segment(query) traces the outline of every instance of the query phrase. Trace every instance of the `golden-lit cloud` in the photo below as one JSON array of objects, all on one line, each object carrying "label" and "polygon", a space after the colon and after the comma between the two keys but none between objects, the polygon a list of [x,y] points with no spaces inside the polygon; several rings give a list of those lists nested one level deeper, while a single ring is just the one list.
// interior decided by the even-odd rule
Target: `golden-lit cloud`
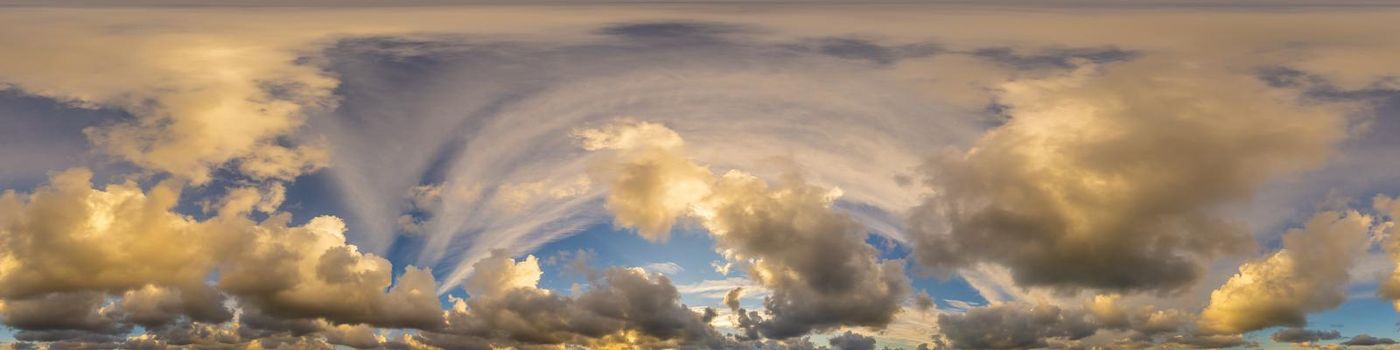
[{"label": "golden-lit cloud", "polygon": [[[167,180],[145,191],[131,180],[93,189],[89,170],[78,168],[55,174],[50,183],[26,195],[10,190],[0,196],[0,266],[0,311],[6,324],[26,332],[68,328],[110,334],[138,325],[157,328],[182,322],[227,322],[239,311],[259,310],[279,318],[316,320],[387,327],[437,328],[442,322],[435,281],[430,272],[410,266],[393,282],[391,266],[387,259],[358,252],[355,246],[345,243],[343,222],[332,216],[317,217],[300,226],[289,225],[290,214],[275,212],[260,222],[248,218],[251,211],[268,203],[255,188],[231,190],[214,217],[201,221],[172,211],[181,194],[180,180]],[[51,312],[60,306],[70,311]]]},{"label": "golden-lit cloud", "polygon": [[620,225],[637,229],[645,237],[652,240],[665,240],[677,218],[688,213],[693,205],[709,194],[713,176],[708,169],[692,162],[680,151],[684,141],[675,132],[659,124],[642,122],[634,124],[613,124],[600,129],[583,129],[575,133],[586,150],[626,150],[616,160],[604,163],[599,168],[605,178],[611,179],[607,204],[616,217],[616,222]]},{"label": "golden-lit cloud", "polygon": [[[212,235],[192,219],[171,211],[180,196],[181,187],[177,181],[162,182],[145,192],[133,182],[116,183],[97,190],[91,187],[91,172],[84,169],[72,169],[55,175],[48,186],[42,187],[27,195],[12,191],[0,195],[0,238],[0,298],[27,298],[47,293],[90,290],[121,291],[141,288],[148,284],[171,285],[199,285],[215,262],[215,251],[203,243],[211,241]],[[178,250],[169,247],[187,247]]]},{"label": "golden-lit cloud", "polygon": [[102,151],[150,170],[170,173],[200,184],[210,180],[212,170],[233,163],[250,177],[288,179],[308,170],[326,166],[325,146],[312,143],[289,147],[280,142],[293,135],[311,109],[334,103],[330,91],[338,83],[314,65],[294,63],[301,58],[293,48],[278,45],[299,44],[294,41],[269,41],[254,37],[231,35],[211,35],[137,26],[126,30],[96,31],[98,23],[62,20],[63,16],[40,12],[31,16],[51,19],[50,25],[30,25],[24,30],[6,30],[0,40],[13,53],[0,62],[0,84],[85,107],[105,107],[121,109],[133,118],[83,130],[93,144]]},{"label": "golden-lit cloud", "polygon": [[1391,196],[1379,195],[1373,199],[1373,207],[1379,214],[1388,220],[1378,224],[1375,239],[1381,240],[1384,250],[1389,254],[1391,259],[1394,263],[1394,267],[1388,275],[1382,278],[1378,292],[1380,296],[1393,301],[1396,309],[1400,311],[1400,238],[1397,234],[1397,219],[1400,219],[1400,201]]},{"label": "golden-lit cloud", "polygon": [[1232,334],[1275,326],[1304,326],[1308,313],[1330,309],[1339,305],[1346,299],[1345,288],[1351,267],[1367,249],[1374,218],[1354,211],[1346,212],[1329,211],[1316,214],[1301,228],[1284,235],[1284,248],[1262,260],[1247,262],[1239,267],[1239,272],[1212,293],[1210,303],[1201,314],[1200,324],[1203,329],[1212,332]]},{"label": "golden-lit cloud", "polygon": [[1005,83],[998,97],[1012,119],[987,133],[966,152],[943,154],[926,165],[927,183],[937,192],[913,214],[911,220],[920,261],[936,270],[947,271],[985,261],[1008,267],[1019,285],[1068,289],[1088,288],[1125,291],[1178,291],[1197,281],[1212,258],[1246,252],[1253,244],[1240,224],[1211,210],[1215,207],[1249,198],[1256,188],[1277,175],[1317,166],[1348,133],[1348,120],[1338,109],[1298,101],[1298,95],[1270,87],[1250,77],[1225,73],[1209,66],[1176,60],[1144,58],[1117,64],[1084,66],[1060,77]]}]

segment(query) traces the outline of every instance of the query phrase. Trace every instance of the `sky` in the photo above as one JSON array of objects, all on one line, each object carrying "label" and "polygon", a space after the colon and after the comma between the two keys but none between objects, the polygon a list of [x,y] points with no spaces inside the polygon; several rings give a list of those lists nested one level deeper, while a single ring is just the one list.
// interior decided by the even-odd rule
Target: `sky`
[{"label": "sky", "polygon": [[1170,349],[1384,349],[1400,347],[1400,52],[1400,9],[1384,2],[1060,1],[470,2],[424,0],[395,4],[361,1],[20,1],[0,1],[0,339],[0,349]]}]

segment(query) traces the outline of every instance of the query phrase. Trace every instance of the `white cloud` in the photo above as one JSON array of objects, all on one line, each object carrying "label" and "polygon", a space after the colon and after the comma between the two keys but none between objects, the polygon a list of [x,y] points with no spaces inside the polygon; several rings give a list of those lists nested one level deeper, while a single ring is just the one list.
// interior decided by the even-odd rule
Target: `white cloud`
[{"label": "white cloud", "polygon": [[674,275],[686,270],[678,264],[671,262],[659,262],[657,263],[653,263],[647,264],[641,267],[645,270],[652,272],[661,273],[669,275]]}]

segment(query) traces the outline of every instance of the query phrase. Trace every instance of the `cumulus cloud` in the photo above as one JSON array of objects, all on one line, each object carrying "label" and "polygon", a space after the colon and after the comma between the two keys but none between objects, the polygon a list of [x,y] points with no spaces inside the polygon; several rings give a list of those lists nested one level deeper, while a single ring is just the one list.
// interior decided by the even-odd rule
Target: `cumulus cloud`
[{"label": "cumulus cloud", "polygon": [[423,333],[425,343],[445,347],[486,348],[492,346],[525,346],[571,344],[601,346],[713,346],[727,341],[708,324],[714,312],[697,313],[679,302],[679,293],[667,277],[639,269],[610,268],[591,279],[589,289],[575,297],[562,296],[535,286],[539,271],[538,262],[532,255],[518,262],[501,250],[495,250],[490,258],[477,262],[476,273],[466,281],[469,286],[489,285],[484,281],[521,281],[516,284],[497,288],[488,293],[473,293],[469,299],[453,299],[453,306],[447,313],[447,326],[440,330]]},{"label": "cumulus cloud", "polygon": [[1376,238],[1381,239],[1385,250],[1395,264],[1388,276],[1382,278],[1378,291],[1380,296],[1393,301],[1396,309],[1400,311],[1400,234],[1398,234],[1396,220],[1400,220],[1400,201],[1393,197],[1381,195],[1373,198],[1373,207],[1379,215],[1384,216],[1388,221],[1378,225]]},{"label": "cumulus cloud", "polygon": [[1197,327],[1198,315],[1181,309],[1160,307],[1155,302],[1143,303],[1127,303],[1121,295],[1107,294],[1093,296],[1076,305],[1072,302],[1047,300],[1035,303],[1021,301],[996,303],[956,312],[946,312],[939,315],[937,326],[943,336],[934,340],[945,341],[953,348],[980,349],[1060,348],[1140,348],[1163,347],[1218,348],[1251,344],[1239,334],[1215,334]]},{"label": "cumulus cloud", "polygon": [[220,270],[217,286],[223,290],[276,316],[298,318],[321,318],[344,323],[367,323],[388,327],[405,327],[434,328],[441,323],[440,306],[436,296],[437,284],[428,270],[408,267],[395,283],[391,264],[384,258],[359,252],[355,246],[346,244],[344,236],[345,226],[338,218],[326,216],[318,217],[299,227],[288,226],[289,215],[275,215],[256,225],[246,222],[233,228],[248,236],[241,242],[225,242],[226,246],[239,248],[241,253],[230,257]]},{"label": "cumulus cloud", "polygon": [[242,314],[240,323],[256,324],[262,316],[278,322],[320,322],[434,329],[443,322],[434,279],[428,271],[410,266],[394,282],[392,265],[384,258],[361,253],[344,239],[345,226],[338,218],[322,215],[296,227],[287,213],[272,212],[261,222],[249,217],[256,208],[269,208],[267,195],[276,197],[278,192],[239,187],[228,192],[214,216],[202,221],[173,212],[183,188],[179,180],[164,181],[144,190],[131,180],[93,188],[90,171],[79,168],[55,174],[49,183],[25,195],[11,190],[0,195],[0,312],[6,325],[31,333],[27,336],[46,339],[81,333],[112,334],[139,324],[154,332],[169,326],[193,322],[219,324],[235,319],[234,305]]},{"label": "cumulus cloud", "polygon": [[[1085,300],[1080,307],[1064,307],[1065,301],[1050,305],[1055,312],[1035,310],[1046,307],[1044,303],[1005,302],[940,316],[939,327],[954,346],[972,348],[1010,348],[1056,346],[1090,347],[1094,346],[1133,347],[1168,344],[1202,348],[1218,348],[1250,344],[1240,333],[1276,326],[1303,326],[1309,313],[1333,308],[1345,300],[1350,271],[1382,229],[1394,225],[1353,210],[1318,212],[1301,227],[1287,232],[1283,238],[1283,248],[1267,257],[1244,263],[1239,272],[1211,294],[1209,303],[1199,315],[1176,308],[1158,308],[1161,299],[1140,300],[1135,307],[1118,294],[1101,294]],[[1339,338],[1338,332],[1288,328],[1274,334],[1275,342],[1314,342]]]},{"label": "cumulus cloud", "polygon": [[226,297],[223,293],[212,286],[200,285],[172,288],[149,285],[123,293],[120,302],[116,304],[124,315],[126,321],[148,328],[156,328],[177,322],[184,316],[190,321],[219,323],[232,319],[232,312],[225,307]]},{"label": "cumulus cloud", "polygon": [[848,331],[833,337],[827,341],[834,350],[875,350],[876,340],[872,337],[866,336]]},{"label": "cumulus cloud", "polygon": [[1348,272],[1358,257],[1366,252],[1374,218],[1354,211],[1345,212],[1329,211],[1316,214],[1300,229],[1293,230],[1284,235],[1284,248],[1264,259],[1245,263],[1240,267],[1239,272],[1211,294],[1210,303],[1201,314],[1200,326],[1207,331],[1230,334],[1282,325],[1298,327],[1305,325],[1307,313],[1334,308],[1346,299],[1345,286],[1350,277]]},{"label": "cumulus cloud", "polygon": [[124,291],[143,287],[147,284],[176,285],[199,285],[214,262],[214,252],[207,249],[207,233],[188,217],[169,211],[177,204],[181,186],[175,181],[163,182],[144,192],[134,181],[112,184],[102,189],[91,189],[91,172],[85,169],[74,169],[53,175],[50,184],[26,195],[9,190],[0,195],[0,287],[0,298],[24,298],[51,292],[94,290]]},{"label": "cumulus cloud", "polygon": [[1002,304],[972,309],[962,314],[950,314],[940,315],[938,321],[939,328],[952,346],[958,348],[981,349],[1013,349],[1046,347],[1048,339],[1055,338],[1067,340],[1077,340],[1093,335],[1098,329],[1089,315],[1079,310],[1066,310],[1049,304],[1035,305]]},{"label": "cumulus cloud", "polygon": [[1087,288],[1120,291],[1178,291],[1199,279],[1207,261],[1219,256],[1245,252],[1253,245],[1243,228],[1211,208],[1248,198],[1259,185],[1275,176],[1318,165],[1347,131],[1346,119],[1337,110],[1311,104],[1300,104],[1291,93],[1279,91],[1249,77],[1189,63],[1144,58],[1119,63],[1083,66],[1068,75],[1003,83],[998,98],[1012,119],[981,137],[969,150],[937,156],[926,165],[927,184],[937,191],[909,218],[919,260],[927,267],[946,272],[986,261],[1007,267],[1018,284],[1072,290]]},{"label": "cumulus cloud", "polygon": [[[1090,347],[1134,347],[1169,344],[1200,348],[1218,348],[1250,344],[1239,333],[1281,325],[1303,326],[1306,314],[1334,307],[1344,300],[1349,271],[1356,257],[1364,253],[1375,228],[1389,225],[1374,225],[1374,217],[1354,211],[1323,211],[1299,228],[1284,234],[1284,248],[1267,258],[1244,263],[1240,272],[1213,293],[1208,306],[1199,315],[1174,308],[1159,308],[1155,302],[1131,304],[1118,294],[1100,294],[1087,299],[1078,307],[1045,303],[1003,302],[939,316],[939,328],[953,347],[965,348]],[[1339,338],[1339,332],[1290,328],[1274,334],[1275,342],[1314,342]]]},{"label": "cumulus cloud", "polygon": [[1179,309],[1162,309],[1153,305],[1141,305],[1134,307],[1126,305],[1121,301],[1122,297],[1115,295],[1098,295],[1084,302],[1083,309],[1092,316],[1099,326],[1106,329],[1123,330],[1128,330],[1145,337],[1154,337],[1163,335],[1194,332],[1191,326],[1196,319],[1196,315]]},{"label": "cumulus cloud", "polygon": [[118,317],[108,305],[102,293],[92,292],[70,292],[66,293],[50,293],[38,297],[0,302],[0,316],[8,326],[31,331],[58,331],[63,330],[114,334],[125,330],[120,326]]},{"label": "cumulus cloud", "polygon": [[496,250],[491,256],[476,263],[476,272],[465,283],[464,288],[474,297],[486,297],[503,294],[519,288],[532,288],[536,286],[542,275],[538,260],[532,255],[521,261],[517,262],[502,250]]},{"label": "cumulus cloud", "polygon": [[816,329],[828,329],[839,326],[859,326],[882,327],[892,321],[910,287],[900,261],[879,261],[876,249],[863,241],[869,232],[850,216],[832,209],[831,204],[841,192],[809,185],[795,177],[788,177],[774,186],[756,176],[733,170],[718,177],[685,156],[681,137],[661,124],[642,122],[622,122],[576,132],[586,149],[615,151],[600,167],[608,170],[609,208],[621,223],[649,237],[663,237],[678,218],[689,217],[699,221],[714,237],[717,251],[730,260],[746,267],[752,279],[773,291],[763,302],[767,317],[753,324],[767,337],[781,339],[802,335]]},{"label": "cumulus cloud", "polygon": [[616,155],[617,159],[601,163],[602,177],[610,179],[607,200],[607,204],[619,225],[635,229],[650,240],[665,240],[677,218],[687,213],[693,205],[709,194],[712,175],[709,170],[691,161],[680,152],[683,142],[678,134],[662,125],[653,123],[618,124],[596,129],[584,129],[574,132],[585,150],[627,150]]},{"label": "cumulus cloud", "polygon": [[749,275],[773,292],[764,302],[765,310],[772,315],[760,327],[766,336],[781,339],[839,325],[882,326],[889,323],[910,289],[901,261],[879,261],[876,249],[864,242],[865,229],[849,217],[830,208],[831,192],[790,180],[775,188],[770,188],[759,178],[731,171],[722,177],[704,204],[709,212],[702,214],[702,223],[715,237],[717,248],[731,259],[747,263]]}]

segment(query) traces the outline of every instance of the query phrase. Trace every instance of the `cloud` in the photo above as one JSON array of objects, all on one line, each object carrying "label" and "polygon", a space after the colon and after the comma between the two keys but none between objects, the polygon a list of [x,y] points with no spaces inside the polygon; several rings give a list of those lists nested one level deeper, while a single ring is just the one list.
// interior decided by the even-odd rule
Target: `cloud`
[{"label": "cloud", "polygon": [[669,275],[674,275],[683,271],[684,271],[684,268],[677,264],[672,262],[661,262],[657,263],[653,263],[647,264],[641,267],[643,269],[652,272],[661,273]]},{"label": "cloud", "polygon": [[1048,338],[1060,338],[1070,340],[1080,339],[1092,335],[1097,331],[1097,327],[1088,315],[1079,311],[1067,310],[1051,305],[1024,305],[1003,304],[971,309],[964,314],[950,314],[940,315],[938,319],[939,328],[954,347],[976,349],[1012,349],[1046,347]]},{"label": "cloud", "polygon": [[1051,49],[1033,53],[1019,52],[1010,48],[999,47],[974,50],[971,55],[985,59],[996,63],[1022,69],[1058,68],[1063,69],[1072,69],[1084,63],[1107,63],[1119,61],[1127,61],[1139,55],[1137,53],[1113,47],[1101,48]]},{"label": "cloud", "polygon": [[49,339],[76,332],[115,334],[139,324],[158,335],[163,327],[192,322],[219,324],[238,317],[244,324],[266,318],[269,324],[324,322],[391,327],[438,328],[443,322],[434,279],[428,271],[410,266],[394,282],[392,265],[384,258],[362,253],[344,240],[345,225],[337,217],[321,216],[295,227],[288,213],[270,212],[262,222],[250,218],[254,210],[270,210],[269,200],[280,201],[277,190],[266,192],[250,187],[230,189],[213,216],[202,221],[172,211],[183,189],[180,180],[162,181],[145,191],[132,180],[93,188],[89,170],[78,168],[54,174],[49,183],[25,195],[11,190],[0,194],[0,309],[5,325],[29,332],[28,336]]},{"label": "cloud", "polygon": [[709,194],[712,175],[709,170],[692,162],[679,152],[683,142],[678,134],[662,125],[653,123],[638,123],[634,125],[624,124],[612,124],[599,129],[585,129],[574,132],[584,149],[591,151],[606,150],[627,150],[617,159],[604,163],[600,170],[606,173],[602,177],[610,179],[607,202],[610,211],[614,213],[616,222],[624,227],[634,228],[649,240],[666,240],[676,219],[690,210],[690,206]]},{"label": "cloud", "polygon": [[[952,114],[929,124],[927,111],[941,109],[934,103],[917,100],[888,83],[894,76],[873,71],[877,68],[786,45],[796,40],[771,43],[747,36],[700,46],[676,45],[668,41],[611,36],[580,41],[486,40],[473,36],[354,37],[340,42],[332,56],[334,73],[347,77],[344,89],[351,98],[340,105],[348,118],[320,119],[315,131],[331,130],[336,167],[329,170],[357,200],[346,204],[365,209],[350,219],[381,221],[359,232],[377,232],[370,239],[389,244],[389,234],[403,213],[394,204],[404,189],[424,182],[481,188],[480,201],[448,206],[423,219],[420,233],[426,238],[418,263],[454,262],[457,268],[444,279],[453,286],[470,274],[470,265],[499,247],[522,253],[609,217],[595,201],[604,199],[606,183],[598,180],[576,198],[531,197],[539,200],[516,211],[490,204],[514,202],[527,183],[569,184],[606,152],[585,152],[562,136],[576,128],[597,125],[617,116],[634,116],[664,122],[698,142],[686,152],[708,166],[743,169],[764,176],[772,157],[793,157],[816,184],[840,183],[848,194],[842,201],[880,204],[880,208],[904,207],[917,201],[918,192],[899,189],[890,176],[918,162],[921,144],[945,144],[963,129]],[[882,221],[881,232],[896,234],[895,216],[867,215]],[[364,140],[400,139],[404,150],[382,148]],[[787,121],[814,115],[831,116],[812,123],[791,123]],[[854,149],[880,159],[874,162],[848,152]],[[514,123],[522,117],[539,123]],[[405,84],[406,79],[433,83]],[[791,64],[794,58],[812,65]],[[608,85],[609,93],[594,89]]]},{"label": "cloud", "polygon": [[669,45],[687,44],[694,45],[723,40],[723,36],[747,31],[742,27],[737,25],[724,23],[712,23],[692,21],[671,21],[669,22],[643,22],[608,25],[598,30],[600,34],[610,35],[633,40],[651,40],[662,41]]},{"label": "cloud", "polygon": [[1396,344],[1397,342],[1391,338],[1377,337],[1365,334],[1359,334],[1341,343],[1342,345],[1355,346],[1368,346],[1383,345]]},{"label": "cloud", "polygon": [[997,100],[1006,105],[1012,120],[988,132],[968,150],[935,157],[925,167],[928,185],[938,192],[911,214],[910,223],[918,260],[932,269],[946,272],[985,261],[1007,267],[1020,286],[1044,286],[1063,290],[1094,289],[1116,291],[1179,291],[1198,280],[1207,262],[1218,256],[1243,253],[1253,245],[1244,229],[1210,208],[1250,198],[1256,187],[1275,176],[1319,165],[1335,144],[1346,136],[1347,121],[1339,110],[1297,102],[1296,97],[1247,77],[1162,59],[1142,58],[1107,65],[1086,65],[1067,75],[1003,83]]},{"label": "cloud", "polygon": [[929,43],[897,45],[884,45],[876,41],[849,37],[816,38],[793,46],[797,48],[812,51],[838,58],[853,60],[861,60],[880,65],[889,65],[905,59],[928,57],[943,52],[942,48],[934,44]]},{"label": "cloud", "polygon": [[253,178],[287,179],[326,165],[326,154],[322,145],[285,143],[303,123],[308,113],[334,103],[331,93],[337,82],[312,64],[300,64],[299,37],[273,41],[227,32],[213,35],[171,31],[156,30],[152,27],[134,31],[101,30],[112,21],[59,21],[52,13],[37,15],[14,25],[29,28],[0,35],[0,43],[11,48],[11,55],[0,61],[0,85],[90,108],[117,108],[135,117],[88,128],[83,132],[99,150],[146,169],[173,174],[199,184],[209,182],[213,170],[230,166]]},{"label": "cloud", "polygon": [[736,287],[725,294],[723,299],[722,304],[728,307],[732,311],[737,313],[740,308],[740,299],[742,298],[744,291],[744,287]]},{"label": "cloud", "polygon": [[1246,340],[1240,335],[1211,335],[1189,334],[1187,335],[1180,335],[1169,338],[1163,343],[1183,345],[1201,349],[1213,349],[1246,346],[1257,346],[1257,343]]},{"label": "cloud", "polygon": [[1346,299],[1345,287],[1350,277],[1348,272],[1358,257],[1366,252],[1374,218],[1354,211],[1345,212],[1329,211],[1316,214],[1300,229],[1292,230],[1284,236],[1284,248],[1264,259],[1247,262],[1240,267],[1239,272],[1211,294],[1210,303],[1201,314],[1200,326],[1207,331],[1232,334],[1275,326],[1304,326],[1307,313],[1334,308]]},{"label": "cloud", "polygon": [[1383,240],[1382,244],[1385,250],[1389,255],[1395,266],[1388,275],[1382,278],[1378,290],[1380,296],[1393,301],[1395,309],[1400,310],[1400,235],[1397,235],[1397,225],[1395,220],[1400,220],[1400,200],[1389,196],[1378,195],[1373,200],[1373,207],[1380,215],[1385,217],[1388,221],[1378,226],[1376,238]]},{"label": "cloud", "polygon": [[[1061,346],[1128,346],[1172,344],[1202,348],[1230,347],[1249,344],[1239,333],[1280,325],[1304,325],[1308,313],[1333,308],[1344,300],[1349,271],[1356,257],[1364,253],[1377,227],[1389,227],[1388,223],[1374,225],[1374,217],[1354,211],[1322,211],[1301,227],[1284,234],[1284,248],[1265,259],[1245,263],[1238,273],[1212,294],[1209,305],[1198,315],[1173,308],[1159,309],[1156,301],[1136,306],[1125,303],[1119,294],[1102,294],[1086,299],[1080,307],[1065,307],[1046,303],[1004,302],[939,316],[939,328],[954,346],[964,348],[1011,348]],[[1276,341],[1310,342],[1340,337],[1332,332],[1285,329],[1274,335]]]},{"label": "cloud", "polygon": [[876,249],[863,241],[869,231],[847,215],[830,208],[839,191],[818,188],[791,176],[773,187],[758,177],[734,170],[718,176],[684,156],[680,135],[659,124],[644,122],[621,122],[594,129],[587,129],[576,132],[586,150],[614,150],[600,167],[609,170],[602,175],[609,184],[609,208],[623,225],[637,228],[645,237],[663,237],[676,220],[683,216],[697,220],[714,236],[717,251],[731,261],[746,267],[751,277],[773,293],[763,300],[767,317],[755,324],[767,338],[784,339],[805,334],[813,330],[847,326],[881,327],[891,322],[910,286],[900,261],[879,261]]},{"label": "cloud", "polygon": [[1181,309],[1160,307],[1157,301],[1133,303],[1116,294],[1102,294],[1081,300],[1077,305],[1071,301],[1044,300],[1040,302],[1003,302],[954,311],[946,311],[939,314],[936,327],[943,335],[933,340],[947,342],[952,348],[981,349],[1047,348],[1138,348],[1182,346],[1194,348],[1216,348],[1250,344],[1239,334],[1213,334],[1197,327],[1198,315]]},{"label": "cloud", "polygon": [[5,325],[23,330],[38,331],[48,331],[67,330],[98,333],[113,335],[126,330],[119,323],[118,317],[111,308],[106,308],[105,299],[101,293],[89,292],[71,292],[67,293],[53,293],[27,299],[5,300],[0,305],[0,319],[4,319]]},{"label": "cloud", "polygon": [[476,263],[478,270],[465,282],[465,288],[472,296],[486,297],[507,293],[519,288],[532,288],[537,285],[542,275],[538,260],[533,256],[529,256],[518,263],[502,250],[496,250],[491,256]]},{"label": "cloud", "polygon": [[730,277],[720,280],[705,280],[692,283],[676,285],[678,289],[684,295],[698,295],[706,298],[715,299],[720,299],[724,298],[736,288],[743,288],[745,291],[741,294],[744,299],[763,296],[767,295],[769,292],[766,288],[749,279],[740,277]]},{"label": "cloud", "polygon": [[853,220],[829,208],[832,192],[790,181],[771,189],[759,178],[730,171],[719,180],[713,194],[705,200],[707,211],[701,223],[715,236],[717,248],[732,260],[746,262],[750,276],[773,292],[764,302],[765,310],[772,315],[760,326],[765,336],[781,339],[804,334],[812,330],[845,325],[880,327],[889,323],[910,289],[901,261],[879,261],[876,249],[864,242],[865,229]]},{"label": "cloud", "polygon": [[116,305],[125,317],[125,321],[148,328],[156,328],[174,323],[185,317],[192,321],[218,323],[230,320],[233,315],[224,305],[227,296],[211,286],[201,284],[177,288],[162,287],[155,285],[147,285],[139,289],[126,291]]},{"label": "cloud", "polygon": [[1314,343],[1323,340],[1331,340],[1341,338],[1340,332],[1335,330],[1314,330],[1299,328],[1286,328],[1273,333],[1269,338],[1276,342],[1295,343]]},{"label": "cloud", "polygon": [[335,326],[323,333],[327,339],[327,343],[337,345],[342,345],[360,349],[377,348],[383,346],[383,340],[374,332],[374,328],[362,324],[358,325],[341,325]]},{"label": "cloud", "polygon": [[830,338],[827,342],[836,350],[875,350],[876,340],[872,337],[866,336],[848,331]]},{"label": "cloud", "polygon": [[52,292],[91,290],[125,291],[153,283],[167,285],[199,285],[216,259],[206,243],[208,235],[196,223],[182,215],[170,211],[178,200],[181,186],[175,181],[162,182],[146,193],[133,182],[111,184],[102,189],[91,189],[91,171],[79,168],[55,174],[49,184],[26,196],[11,190],[0,194],[0,238],[0,298],[25,298]]},{"label": "cloud", "polygon": [[[667,277],[637,269],[612,268],[594,276],[588,289],[576,297],[565,297],[535,286],[534,281],[499,287],[488,293],[473,293],[469,299],[453,299],[453,306],[447,313],[447,326],[440,330],[423,333],[425,343],[450,348],[461,346],[475,347],[574,344],[601,346],[608,344],[645,347],[686,345],[697,346],[727,341],[708,324],[714,312],[696,313],[678,302],[680,294]],[[477,263],[477,272],[467,282],[468,286],[489,285],[483,282],[504,280],[501,275],[523,275],[538,278],[538,261],[531,255],[517,262],[498,249],[491,257]],[[529,279],[513,279],[524,282]]]},{"label": "cloud", "polygon": [[354,245],[346,245],[343,233],[346,227],[338,218],[325,216],[314,218],[302,227],[287,227],[288,215],[274,216],[252,228],[252,237],[244,243],[226,242],[227,246],[241,248],[220,271],[218,282],[219,288],[278,317],[305,318],[322,318],[341,323],[367,323],[385,327],[437,328],[441,322],[440,305],[435,293],[437,286],[429,270],[407,267],[396,282],[391,280],[392,267],[388,260],[374,255],[360,253]]}]

